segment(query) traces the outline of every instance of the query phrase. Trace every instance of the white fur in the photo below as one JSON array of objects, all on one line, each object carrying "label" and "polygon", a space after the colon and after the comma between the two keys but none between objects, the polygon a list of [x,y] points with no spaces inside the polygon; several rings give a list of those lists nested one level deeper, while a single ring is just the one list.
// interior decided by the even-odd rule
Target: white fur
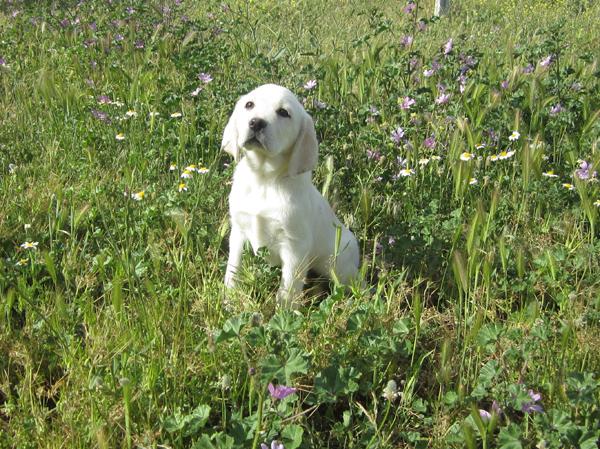
[{"label": "white fur", "polygon": [[[241,98],[237,103],[224,131],[222,148],[239,161],[234,173],[232,189],[229,198],[231,225],[229,256],[225,277],[225,287],[234,288],[236,271],[239,267],[244,243],[248,240],[255,252],[262,247],[268,248],[271,264],[282,266],[282,278],[277,297],[280,303],[290,306],[301,292],[308,269],[312,269],[321,275],[331,277],[332,271],[340,283],[347,283],[357,274],[359,263],[359,248],[355,237],[338,219],[327,202],[311,182],[311,173],[318,159],[318,145],[312,119],[291,92],[283,87],[269,84],[259,87]],[[254,132],[250,125],[251,119],[264,120],[266,127]],[[336,231],[339,227],[341,234],[336,258]],[[282,116],[281,108],[288,112],[289,117]]]}]

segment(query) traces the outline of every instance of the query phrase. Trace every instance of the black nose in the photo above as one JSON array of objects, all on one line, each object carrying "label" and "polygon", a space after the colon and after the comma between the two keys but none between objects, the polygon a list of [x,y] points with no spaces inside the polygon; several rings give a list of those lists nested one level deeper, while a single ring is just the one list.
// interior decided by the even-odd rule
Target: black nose
[{"label": "black nose", "polygon": [[265,120],[258,118],[252,118],[249,122],[249,126],[253,131],[257,132],[263,129],[267,126],[267,122]]}]

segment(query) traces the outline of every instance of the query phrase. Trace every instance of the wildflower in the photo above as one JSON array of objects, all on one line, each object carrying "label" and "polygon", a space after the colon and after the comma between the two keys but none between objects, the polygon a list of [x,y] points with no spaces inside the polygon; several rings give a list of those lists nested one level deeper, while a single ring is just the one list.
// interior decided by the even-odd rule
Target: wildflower
[{"label": "wildflower", "polygon": [[475,178],[470,178],[469,181],[469,185],[474,185],[478,183],[478,180]]},{"label": "wildflower", "polygon": [[429,163],[430,159],[428,158],[421,158],[420,160],[419,158],[418,164],[422,166],[426,166]]},{"label": "wildflower", "polygon": [[445,43],[443,51],[444,55],[446,55],[450,54],[453,48],[453,39],[451,38]]},{"label": "wildflower", "polygon": [[18,166],[16,164],[10,163],[8,165],[8,172],[11,174],[15,174],[18,168]]},{"label": "wildflower", "polygon": [[313,99],[313,105],[316,109],[320,109],[321,110],[326,109],[327,105],[325,102],[320,101],[317,99]]},{"label": "wildflower", "polygon": [[485,143],[481,143],[477,145],[474,147],[478,150],[481,150],[485,148]]},{"label": "wildflower", "polygon": [[407,96],[403,98],[400,104],[400,108],[404,110],[407,110],[417,102],[413,99]]},{"label": "wildflower", "polygon": [[443,158],[442,157],[438,155],[434,155],[429,158],[433,161],[439,161]]},{"label": "wildflower", "polygon": [[37,249],[39,242],[30,242],[26,241],[20,245],[21,248],[27,250],[31,250],[29,249],[35,250]]},{"label": "wildflower", "polygon": [[317,80],[313,79],[306,82],[303,87],[307,90],[311,90],[315,88],[317,84]]},{"label": "wildflower", "polygon": [[195,97],[202,91],[202,87],[198,86],[195,90],[190,93],[191,96]]},{"label": "wildflower", "polygon": [[131,194],[131,198],[136,201],[140,201],[144,199],[145,195],[145,193],[143,190],[135,193],[133,193]]},{"label": "wildflower", "polygon": [[137,116],[137,112],[133,110],[128,110],[125,114],[126,117],[135,117]]},{"label": "wildflower", "polygon": [[542,405],[536,404],[541,398],[541,394],[533,392],[533,390],[529,389],[528,393],[532,401],[522,404],[522,411],[526,413],[537,412],[543,412]]},{"label": "wildflower", "polygon": [[555,174],[553,170],[548,170],[550,171],[544,172],[543,171],[542,176],[550,178],[555,178],[559,176]]},{"label": "wildflower", "polygon": [[553,61],[553,55],[549,55],[541,60],[540,59],[539,65],[542,67],[548,67]]},{"label": "wildflower", "polygon": [[121,141],[125,140],[125,135],[123,133],[119,133],[115,136],[116,140]]},{"label": "wildflower", "polygon": [[483,409],[479,409],[479,414],[481,418],[484,423],[488,422],[491,418],[492,416],[489,412]]},{"label": "wildflower", "polygon": [[180,118],[182,115],[182,113],[180,112],[175,112],[170,115],[171,118]]},{"label": "wildflower", "polygon": [[502,160],[507,159],[513,156],[515,152],[513,151],[508,151],[504,150],[498,154],[498,159]]},{"label": "wildflower", "polygon": [[199,80],[206,84],[207,84],[214,80],[210,74],[201,72],[198,76]]},{"label": "wildflower", "polygon": [[598,200],[594,201],[593,205],[597,207],[600,207],[600,199],[596,199]]},{"label": "wildflower", "polygon": [[552,106],[549,111],[550,115],[554,116],[564,111],[564,107],[559,103],[556,103],[558,104]]},{"label": "wildflower", "polygon": [[499,158],[499,156],[497,155],[492,155],[489,157],[490,161],[494,162],[498,160]]},{"label": "wildflower", "polygon": [[570,190],[574,190],[575,188],[575,186],[573,184],[569,183],[563,183],[562,185],[565,189]]},{"label": "wildflower", "polygon": [[17,261],[15,265],[18,266],[22,266],[26,265],[29,261],[30,260],[26,258],[22,258]]},{"label": "wildflower", "polygon": [[296,392],[296,388],[280,385],[275,386],[271,383],[269,383],[268,388],[270,394],[273,399],[280,400]]},{"label": "wildflower", "polygon": [[391,134],[391,137],[393,141],[397,144],[399,144],[404,136],[404,130],[400,127],[396,128]]},{"label": "wildflower", "polygon": [[371,106],[369,109],[369,113],[373,116],[379,116],[380,114],[380,112],[376,106]]},{"label": "wildflower", "polygon": [[130,15],[134,14],[135,13],[135,9],[132,7],[130,6],[126,8],[126,12]]},{"label": "wildflower", "polygon": [[501,88],[503,89],[507,89],[509,86],[509,81],[507,80],[503,80],[500,85]]},{"label": "wildflower", "polygon": [[411,176],[415,174],[415,172],[414,170],[407,167],[401,170],[400,169],[399,175],[403,177],[407,177]]},{"label": "wildflower", "polygon": [[144,41],[142,40],[136,40],[134,45],[136,49],[143,49],[145,46]]},{"label": "wildflower", "polygon": [[433,135],[428,137],[424,140],[423,144],[426,148],[431,149],[435,148],[436,144],[436,141],[434,136]]},{"label": "wildflower", "polygon": [[6,65],[6,60],[2,57],[0,57],[0,66],[6,66],[7,64]]},{"label": "wildflower", "polygon": [[192,178],[192,172],[189,170],[185,169],[180,176],[182,178],[187,179]]},{"label": "wildflower", "polygon": [[378,161],[381,159],[381,154],[379,151],[375,150],[367,149],[366,151],[368,159]]},{"label": "wildflower", "polygon": [[394,380],[390,380],[387,384],[383,391],[382,397],[391,402],[392,401],[396,399],[399,395],[396,382]]},{"label": "wildflower", "polygon": [[514,130],[510,136],[508,137],[509,141],[515,141],[519,139],[520,137],[520,133],[518,131]]},{"label": "wildflower", "polygon": [[195,171],[200,174],[205,174],[209,172],[209,169],[205,167],[201,166]]},{"label": "wildflower", "polygon": [[177,165],[175,163],[171,163],[169,167],[169,171],[175,171],[177,169]]},{"label": "wildflower", "polygon": [[115,41],[119,42],[124,40],[126,38],[121,34],[119,33],[115,35]]},{"label": "wildflower", "polygon": [[178,184],[178,192],[188,191],[188,188],[186,184],[182,182]]},{"label": "wildflower", "polygon": [[425,21],[421,20],[417,22],[417,30],[421,32],[425,31],[427,27],[427,25]]},{"label": "wildflower", "polygon": [[[277,440],[274,440],[271,442],[270,449],[285,449],[283,444],[281,441]],[[269,449],[269,445],[268,447],[265,443],[261,443],[261,449]]]},{"label": "wildflower", "polygon": [[149,112],[149,117],[151,117],[151,118],[159,116],[161,114],[158,112]]},{"label": "wildflower", "polygon": [[492,412],[499,416],[500,415],[503,413],[502,408],[501,408],[496,400],[495,399],[492,403],[491,410],[492,408]]},{"label": "wildflower", "polygon": [[576,92],[580,92],[578,91],[582,90],[583,86],[580,82],[573,82],[571,86],[571,90],[572,90]]},{"label": "wildflower", "polygon": [[26,223],[22,226],[24,226],[24,230],[26,231],[30,229],[31,229],[32,225],[30,223]]},{"label": "wildflower", "polygon": [[416,9],[417,5],[411,1],[404,7],[403,11],[404,13],[409,14],[413,13]]},{"label": "wildflower", "polygon": [[534,70],[534,66],[531,64],[529,64],[523,68],[522,71],[525,74],[529,74],[533,72]]},{"label": "wildflower", "polygon": [[441,105],[445,104],[449,101],[450,95],[450,94],[443,93],[437,97],[435,101],[436,104]]},{"label": "wildflower", "polygon": [[588,179],[596,177],[597,173],[596,171],[592,172],[591,173],[592,167],[592,165],[585,161],[581,160],[578,162],[580,163],[580,167],[575,173],[578,178],[582,180],[588,180]]},{"label": "wildflower", "polygon": [[406,158],[402,158],[401,156],[397,156],[396,158],[396,162],[400,167],[404,167],[407,165],[408,161]]},{"label": "wildflower", "polygon": [[460,156],[460,160],[465,161],[469,161],[473,159],[475,154],[467,152],[463,152]]},{"label": "wildflower", "polygon": [[423,75],[426,77],[430,77],[434,75],[435,74],[435,70],[431,69],[427,69],[423,71]]},{"label": "wildflower", "polygon": [[97,102],[100,104],[110,104],[111,102],[111,98],[106,95],[102,95],[98,97],[97,98]]},{"label": "wildflower", "polygon": [[404,35],[401,40],[400,43],[400,44],[405,47],[409,47],[412,45],[414,38],[413,40],[413,36],[409,35]]},{"label": "wildflower", "polygon": [[190,164],[184,168],[184,171],[187,171],[192,172],[197,171],[197,165],[195,164]]}]

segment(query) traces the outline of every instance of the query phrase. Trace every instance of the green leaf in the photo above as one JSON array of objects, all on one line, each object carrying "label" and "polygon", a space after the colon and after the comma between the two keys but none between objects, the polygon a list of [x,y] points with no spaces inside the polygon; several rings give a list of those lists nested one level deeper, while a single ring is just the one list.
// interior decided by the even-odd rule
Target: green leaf
[{"label": "green leaf", "polygon": [[302,324],[302,320],[300,316],[296,315],[294,312],[282,310],[277,313],[272,317],[267,326],[269,330],[274,331],[285,334],[292,333],[296,331],[300,328]]},{"label": "green leaf", "polygon": [[242,327],[247,324],[247,318],[246,314],[242,314],[231,318],[226,321],[222,329],[219,333],[215,339],[217,343],[226,341],[235,337],[239,337]]},{"label": "green leaf", "polygon": [[172,415],[165,419],[163,424],[165,429],[170,433],[181,432],[184,437],[192,436],[198,433],[201,428],[206,424],[210,413],[210,406],[203,404],[201,404],[189,414],[185,415],[181,414],[180,410],[178,410]]},{"label": "green leaf", "polygon": [[314,391],[319,400],[327,402],[335,402],[338,395],[348,395],[358,390],[358,380],[361,374],[352,367],[348,368],[342,367],[330,366],[321,371],[315,378]]},{"label": "green leaf", "polygon": [[308,363],[307,361],[308,355],[299,349],[295,348],[290,351],[289,356],[284,366],[285,380],[287,385],[290,385],[292,381],[292,374],[306,374],[308,370]]},{"label": "green leaf", "polygon": [[299,447],[302,443],[303,429],[300,425],[287,425],[281,433],[281,438],[285,448],[288,449],[295,449]]},{"label": "green leaf", "polygon": [[520,430],[516,425],[512,424],[507,427],[500,430],[498,437],[499,449],[522,449],[523,447],[521,442],[519,438],[520,436]]}]

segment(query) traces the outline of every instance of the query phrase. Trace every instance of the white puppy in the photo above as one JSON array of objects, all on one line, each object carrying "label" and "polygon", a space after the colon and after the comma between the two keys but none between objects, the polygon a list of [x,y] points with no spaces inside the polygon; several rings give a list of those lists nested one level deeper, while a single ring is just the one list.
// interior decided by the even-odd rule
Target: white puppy
[{"label": "white puppy", "polygon": [[229,255],[224,284],[229,288],[234,287],[236,271],[240,265],[244,242],[249,241],[255,253],[261,246],[269,249],[269,263],[282,266],[282,278],[277,297],[280,304],[290,305],[301,292],[308,269],[312,269],[321,275],[332,277],[332,272],[340,283],[347,283],[357,274],[359,263],[359,249],[355,237],[338,219],[327,202],[312,183],[311,172],[318,160],[318,144],[312,119],[289,90],[277,85],[268,84],[259,87],[241,98],[237,103],[223,133],[222,149],[231,154],[238,163],[234,173],[232,189],[229,198],[231,229],[229,244]]}]

